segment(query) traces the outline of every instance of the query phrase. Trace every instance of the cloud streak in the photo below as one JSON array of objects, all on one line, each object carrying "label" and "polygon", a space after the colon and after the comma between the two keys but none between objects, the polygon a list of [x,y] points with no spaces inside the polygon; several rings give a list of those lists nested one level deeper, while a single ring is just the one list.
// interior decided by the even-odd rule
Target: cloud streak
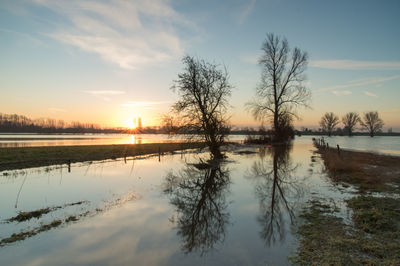
[{"label": "cloud streak", "polygon": [[342,90],[340,91],[334,90],[331,92],[337,96],[343,96],[352,94],[352,92],[348,90]]},{"label": "cloud streak", "polygon": [[50,34],[51,37],[63,43],[77,47],[84,51],[97,54],[104,60],[115,64],[124,69],[134,69],[145,65],[163,62],[179,56],[183,53],[182,42],[176,31],[180,27],[193,29],[191,23],[173,9],[166,0],[142,1],[138,0],[134,1],[114,0],[110,1],[82,1],[72,0],[68,1],[54,0],[36,0],[37,4],[44,6],[61,15],[68,23]]},{"label": "cloud streak", "polygon": [[131,101],[129,102],[120,104],[120,106],[125,107],[151,107],[155,105],[159,105],[167,103],[170,103],[167,101]]},{"label": "cloud streak", "polygon": [[53,107],[51,107],[47,109],[49,110],[47,111],[56,112],[63,112],[64,113],[68,111],[65,109]]},{"label": "cloud streak", "polygon": [[364,91],[364,94],[371,97],[377,97],[377,95],[368,91]]},{"label": "cloud streak", "polygon": [[259,60],[259,57],[261,56],[255,55],[244,55],[239,57],[240,60],[245,63],[257,65]]},{"label": "cloud streak", "polygon": [[396,76],[382,77],[374,77],[355,80],[342,84],[323,88],[313,91],[316,92],[331,91],[333,90],[349,88],[354,87],[365,86],[367,85],[379,83],[396,79],[400,79],[400,75],[394,75]]},{"label": "cloud streak", "polygon": [[109,90],[90,90],[88,91],[83,91],[86,93],[94,95],[119,95],[127,93],[125,91]]},{"label": "cloud streak", "polygon": [[309,64],[310,67],[329,69],[346,70],[400,70],[400,61],[368,61],[346,60],[318,60],[316,61],[311,61]]},{"label": "cloud streak", "polygon": [[246,4],[246,5],[241,8],[241,11],[238,16],[237,19],[239,25],[242,25],[246,20],[253,10],[256,3],[256,0],[249,0]]}]

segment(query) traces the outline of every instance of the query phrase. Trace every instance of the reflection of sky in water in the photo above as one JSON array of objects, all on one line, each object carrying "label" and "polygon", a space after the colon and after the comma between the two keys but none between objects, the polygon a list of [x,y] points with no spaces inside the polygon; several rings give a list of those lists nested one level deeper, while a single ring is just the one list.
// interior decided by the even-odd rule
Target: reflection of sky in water
[{"label": "reflection of sky in water", "polygon": [[[52,146],[75,145],[98,145],[121,144],[139,144],[152,143],[175,142],[183,141],[181,136],[170,136],[163,134],[135,134],[131,135],[127,134],[63,134],[55,135],[21,134],[16,135],[8,134],[0,134],[0,147],[12,147],[35,146]],[[389,154],[400,155],[400,137],[396,136],[387,137],[377,136],[372,138],[368,136],[356,136],[352,137],[342,136],[336,136],[331,137],[323,136],[332,148],[339,144],[341,148],[372,151]],[[309,144],[313,137],[318,138],[322,136],[302,136],[296,138],[296,142]],[[227,140],[234,142],[241,142],[247,137],[244,135],[231,135]]]},{"label": "reflection of sky in water", "polygon": [[[17,147],[40,146],[54,146],[77,145],[98,145],[121,144],[136,144],[155,143],[176,142],[180,142],[183,140],[183,136],[179,135],[153,134],[75,134],[56,134],[52,135],[32,134],[0,134],[0,147]],[[234,135],[229,137],[229,141],[243,141],[245,137],[244,135]]]},{"label": "reflection of sky in water", "polygon": [[[263,195],[270,196],[270,187],[259,186],[267,182],[261,177],[252,177],[251,170],[255,162],[263,162],[267,168],[273,165],[272,155],[267,153],[263,159],[257,154],[240,155],[229,153],[229,162],[222,167],[229,169],[229,182],[222,192],[227,206],[226,211],[229,215],[229,221],[225,225],[225,234],[213,248],[202,256],[198,251],[186,254],[181,250],[183,237],[177,234],[179,230],[177,207],[171,204],[172,197],[162,192],[169,172],[178,173],[186,168],[185,161],[197,162],[198,155],[165,155],[158,163],[158,157],[140,160],[128,160],[126,165],[123,160],[100,163],[72,165],[71,174],[64,168],[45,172],[44,168],[28,170],[25,176],[22,170],[16,175],[0,176],[0,218],[3,220],[15,215],[17,211],[33,210],[50,206],[57,206],[83,200],[89,201],[89,203],[61,209],[43,216],[43,220],[47,223],[57,219],[64,219],[70,215],[101,208],[106,210],[86,217],[80,221],[66,225],[13,244],[0,248],[0,265],[66,265],[77,264],[114,265],[245,265],[285,264],[287,256],[294,251],[296,243],[293,233],[293,226],[286,211],[283,207],[281,213],[284,236],[269,244],[262,237],[263,226],[258,218],[264,215],[261,205],[269,201],[262,201],[256,192],[259,187],[264,188]],[[307,200],[313,196],[343,198],[349,195],[336,189],[321,172],[320,162],[311,163],[312,149],[311,142],[301,138],[294,146],[290,154],[291,164],[297,166],[294,172],[290,172],[286,181],[296,183],[303,192],[300,197],[289,192],[285,196],[296,215]],[[0,236],[4,238],[29,226],[33,227],[38,225],[40,220],[33,219],[33,221],[19,224],[0,224]],[[136,198],[118,206],[104,208],[111,202],[127,194],[133,192]],[[15,210],[17,194],[21,190]]]}]

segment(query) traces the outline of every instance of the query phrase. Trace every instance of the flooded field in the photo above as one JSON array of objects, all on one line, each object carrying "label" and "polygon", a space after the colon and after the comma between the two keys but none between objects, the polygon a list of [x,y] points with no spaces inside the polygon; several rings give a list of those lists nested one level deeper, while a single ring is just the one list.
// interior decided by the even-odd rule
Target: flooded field
[{"label": "flooded field", "polygon": [[[73,264],[116,265],[281,265],[289,264],[287,257],[294,253],[297,245],[295,231],[299,222],[298,214],[309,200],[314,198],[335,199],[337,206],[341,206],[342,200],[349,197],[351,188],[338,187],[332,184],[322,171],[322,165],[314,156],[311,142],[296,141],[294,145],[277,149],[244,147],[227,152],[228,158],[222,164],[204,167],[204,161],[209,157],[207,153],[190,152],[165,155],[161,157],[130,158],[123,160],[75,164],[70,169],[53,167],[4,172],[0,173],[0,242],[0,265],[69,265]],[[14,219],[20,212],[43,210],[35,217],[27,216],[26,220]],[[344,208],[340,214],[345,218],[349,215]]]},{"label": "flooded field", "polygon": [[[99,145],[122,144],[138,144],[157,143],[176,142],[180,142],[185,139],[182,135],[175,136],[164,134],[48,134],[50,135],[42,134],[0,134],[0,147],[20,147],[43,146],[89,145]],[[229,141],[239,142],[245,139],[245,135],[234,135],[229,137]]]},{"label": "flooded field", "polygon": [[[0,134],[0,147],[20,147],[43,146],[87,145],[133,144],[161,143],[172,142],[180,142],[185,139],[181,136],[172,136],[164,134],[75,134],[54,134],[50,135],[36,134]],[[400,137],[396,136],[376,136],[372,138],[368,136],[355,136],[351,137],[345,136],[334,136],[330,137],[324,136],[325,141],[332,147],[336,147],[338,143],[341,148],[354,150],[375,152],[394,155],[400,155]],[[296,138],[296,142],[301,143],[311,143],[312,138],[321,138],[321,136],[302,136]],[[242,143],[245,139],[247,135],[230,135],[228,141]]]}]

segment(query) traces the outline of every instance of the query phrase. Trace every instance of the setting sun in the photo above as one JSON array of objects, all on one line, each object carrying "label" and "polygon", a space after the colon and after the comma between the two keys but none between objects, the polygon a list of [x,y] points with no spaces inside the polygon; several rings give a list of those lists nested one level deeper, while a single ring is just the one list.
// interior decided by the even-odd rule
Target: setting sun
[{"label": "setting sun", "polygon": [[130,119],[125,123],[126,127],[130,128],[131,129],[135,129],[137,126],[136,122],[136,118],[132,118]]}]

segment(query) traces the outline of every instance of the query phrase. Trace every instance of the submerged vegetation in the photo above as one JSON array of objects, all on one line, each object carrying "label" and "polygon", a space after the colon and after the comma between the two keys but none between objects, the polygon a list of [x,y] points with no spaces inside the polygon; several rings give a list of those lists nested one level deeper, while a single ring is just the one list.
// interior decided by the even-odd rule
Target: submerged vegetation
[{"label": "submerged vegetation", "polygon": [[55,220],[51,222],[52,223],[42,225],[38,228],[33,229],[28,231],[23,231],[19,233],[15,233],[10,236],[11,237],[4,238],[0,240],[0,247],[9,244],[19,241],[24,240],[27,238],[34,236],[42,232],[44,232],[52,229],[53,228],[60,226],[62,224],[62,220]]},{"label": "submerged vegetation", "polygon": [[[136,199],[140,199],[140,196],[135,193],[131,191],[125,195],[106,203],[102,208],[98,207],[92,210],[81,210],[81,212],[74,215],[69,215],[65,218],[59,218],[54,220],[49,223],[43,224],[43,221],[40,221],[40,226],[33,228],[27,226],[28,230],[24,230],[18,233],[14,233],[7,237],[0,239],[0,247],[19,241],[21,241],[57,227],[71,223],[76,222],[83,218],[97,214],[108,210],[114,207],[119,206],[125,203]],[[68,207],[73,206],[89,203],[89,201],[78,201],[71,203],[65,204],[61,206],[49,207],[36,210],[32,211],[20,212],[17,216],[4,220],[8,223],[15,222],[26,222],[33,218],[40,219],[46,214],[56,210]]]},{"label": "submerged vegetation", "polygon": [[56,210],[70,206],[80,205],[88,202],[86,201],[80,201],[72,203],[66,204],[62,206],[49,207],[36,210],[32,211],[24,211],[20,212],[15,216],[6,220],[6,222],[24,222],[29,220],[33,218],[39,219],[41,216]]}]

